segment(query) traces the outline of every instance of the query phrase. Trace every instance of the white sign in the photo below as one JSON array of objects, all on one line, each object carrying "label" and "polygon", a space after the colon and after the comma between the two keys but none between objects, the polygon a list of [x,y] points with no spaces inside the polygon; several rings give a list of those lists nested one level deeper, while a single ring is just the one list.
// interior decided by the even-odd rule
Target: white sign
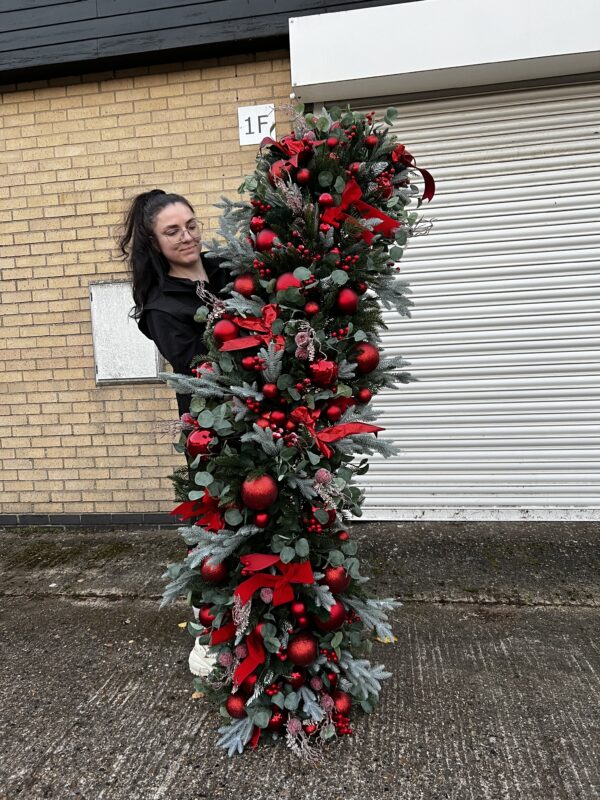
[{"label": "white sign", "polygon": [[276,138],[274,125],[275,123],[275,108],[273,104],[267,105],[258,105],[238,108],[238,120],[240,145],[252,145],[259,144],[267,135]]}]

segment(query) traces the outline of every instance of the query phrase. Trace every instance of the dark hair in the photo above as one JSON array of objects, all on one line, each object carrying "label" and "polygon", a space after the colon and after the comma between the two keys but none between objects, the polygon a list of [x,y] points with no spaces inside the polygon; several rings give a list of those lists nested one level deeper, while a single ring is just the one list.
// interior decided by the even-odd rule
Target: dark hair
[{"label": "dark hair", "polygon": [[194,215],[195,209],[186,198],[178,194],[166,192],[160,189],[154,189],[135,196],[132,200],[121,228],[122,232],[117,241],[123,260],[127,260],[132,284],[132,292],[135,305],[131,310],[129,316],[139,320],[151,290],[156,286],[162,288],[164,280],[170,269],[169,262],[158,248],[153,245],[154,238],[153,226],[156,215],[168,205],[179,202],[188,206]]}]

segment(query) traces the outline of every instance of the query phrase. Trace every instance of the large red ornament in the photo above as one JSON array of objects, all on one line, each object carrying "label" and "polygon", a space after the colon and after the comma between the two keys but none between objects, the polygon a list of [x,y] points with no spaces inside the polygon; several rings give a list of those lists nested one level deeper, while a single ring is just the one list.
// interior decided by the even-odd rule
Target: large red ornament
[{"label": "large red ornament", "polygon": [[273,478],[269,475],[262,475],[256,478],[247,479],[242,483],[241,492],[241,496],[242,500],[247,507],[256,511],[263,511],[273,504],[277,498],[278,494],[277,484]]},{"label": "large red ornament", "polygon": [[350,583],[351,579],[344,567],[340,566],[337,567],[329,566],[324,569],[325,576],[322,582],[327,585],[333,594],[339,594],[347,589]]},{"label": "large red ornament", "polygon": [[198,612],[198,618],[199,622],[207,628],[212,626],[212,622],[214,621],[215,617],[210,611],[211,605],[203,605]]},{"label": "large red ornament", "polygon": [[277,388],[276,384],[272,383],[265,383],[262,388],[262,392],[265,398],[269,399],[273,399],[278,396],[279,392],[278,388]]},{"label": "large red ornament", "polygon": [[278,731],[282,729],[286,719],[285,713],[278,710],[274,710],[268,724],[268,730],[273,731]]},{"label": "large red ornament", "polygon": [[357,391],[357,398],[360,403],[365,404],[371,401],[373,395],[371,390],[365,387],[362,388]]},{"label": "large red ornament", "polygon": [[347,288],[342,288],[337,296],[336,305],[339,311],[344,314],[354,314],[358,308],[358,295],[353,289]]},{"label": "large red ornament", "polygon": [[301,281],[297,278],[291,272],[287,272],[282,274],[277,278],[275,288],[277,292],[285,290],[291,288],[298,288],[302,286]]},{"label": "large red ornament", "polygon": [[354,357],[357,367],[357,372],[360,374],[367,374],[373,371],[379,363],[380,357],[378,349],[373,345],[367,342],[362,342],[358,344],[354,353]]},{"label": "large red ornament", "polygon": [[277,238],[276,233],[270,229],[264,228],[257,233],[256,237],[255,246],[258,251],[263,252],[271,250]]},{"label": "large red ornament", "polygon": [[228,570],[224,562],[217,565],[212,565],[208,563],[208,556],[202,563],[200,569],[200,574],[204,581],[213,584],[218,584],[223,582],[228,576]]},{"label": "large red ornament", "polygon": [[201,429],[193,431],[188,437],[186,443],[186,448],[189,454],[194,457],[198,455],[206,455],[209,451],[211,446],[215,440],[212,434],[209,430]]},{"label": "large red ornament", "polygon": [[316,384],[324,387],[332,385],[337,380],[338,372],[338,367],[336,363],[326,359],[325,359],[311,363],[309,367],[312,381]]},{"label": "large red ornament", "polygon": [[342,715],[347,717],[351,711],[352,701],[350,695],[340,690],[334,690],[331,694],[336,711]]},{"label": "large red ornament", "polygon": [[307,632],[303,632],[295,635],[290,638],[287,649],[288,659],[293,663],[299,666],[307,666],[311,664],[316,660],[318,653],[318,648],[317,641],[313,635]]},{"label": "large red ornament", "polygon": [[237,326],[230,320],[222,319],[215,324],[213,331],[214,338],[220,345],[227,341],[237,338],[239,330]]},{"label": "large red ornament", "polygon": [[234,279],[233,290],[246,297],[251,297],[256,290],[256,285],[254,277],[251,273],[246,273],[239,275]]},{"label": "large red ornament", "polygon": [[310,182],[311,178],[311,174],[310,170],[305,168],[298,170],[296,177],[296,182],[301,185],[305,185]]},{"label": "large red ornament", "polygon": [[246,711],[245,706],[246,702],[244,697],[239,694],[235,694],[233,695],[229,695],[225,703],[226,709],[230,716],[239,719],[246,717]]},{"label": "large red ornament", "polygon": [[334,631],[342,626],[346,620],[346,610],[342,603],[338,599],[328,612],[329,617],[324,620],[315,615],[313,616],[313,620],[317,628],[326,632]]},{"label": "large red ornament", "polygon": [[326,192],[320,195],[318,199],[319,205],[326,208],[330,207],[334,205],[334,198],[330,193]]}]

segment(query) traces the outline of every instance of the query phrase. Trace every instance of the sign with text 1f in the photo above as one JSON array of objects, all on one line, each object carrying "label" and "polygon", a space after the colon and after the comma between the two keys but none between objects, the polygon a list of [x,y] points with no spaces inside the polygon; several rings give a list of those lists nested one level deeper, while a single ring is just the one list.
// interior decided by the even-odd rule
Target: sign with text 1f
[{"label": "sign with text 1f", "polygon": [[249,145],[259,144],[267,135],[276,138],[274,125],[275,123],[275,108],[273,104],[259,105],[238,108],[238,121],[240,145]]}]

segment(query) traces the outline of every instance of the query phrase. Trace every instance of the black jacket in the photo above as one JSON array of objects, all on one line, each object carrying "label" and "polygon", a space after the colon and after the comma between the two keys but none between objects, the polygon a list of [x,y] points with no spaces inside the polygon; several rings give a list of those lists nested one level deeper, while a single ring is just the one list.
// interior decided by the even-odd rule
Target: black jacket
[{"label": "black jacket", "polygon": [[[148,338],[153,340],[160,353],[172,365],[174,373],[191,374],[190,363],[195,356],[207,352],[202,339],[206,325],[194,321],[194,314],[203,303],[196,293],[198,281],[166,275],[162,290],[155,286],[144,305],[142,314],[138,321],[139,330]],[[223,259],[201,252],[201,258],[209,279],[208,287],[216,296],[229,281],[229,274],[219,266]],[[177,394],[178,409],[180,415],[189,410],[191,398],[189,394]]]}]

